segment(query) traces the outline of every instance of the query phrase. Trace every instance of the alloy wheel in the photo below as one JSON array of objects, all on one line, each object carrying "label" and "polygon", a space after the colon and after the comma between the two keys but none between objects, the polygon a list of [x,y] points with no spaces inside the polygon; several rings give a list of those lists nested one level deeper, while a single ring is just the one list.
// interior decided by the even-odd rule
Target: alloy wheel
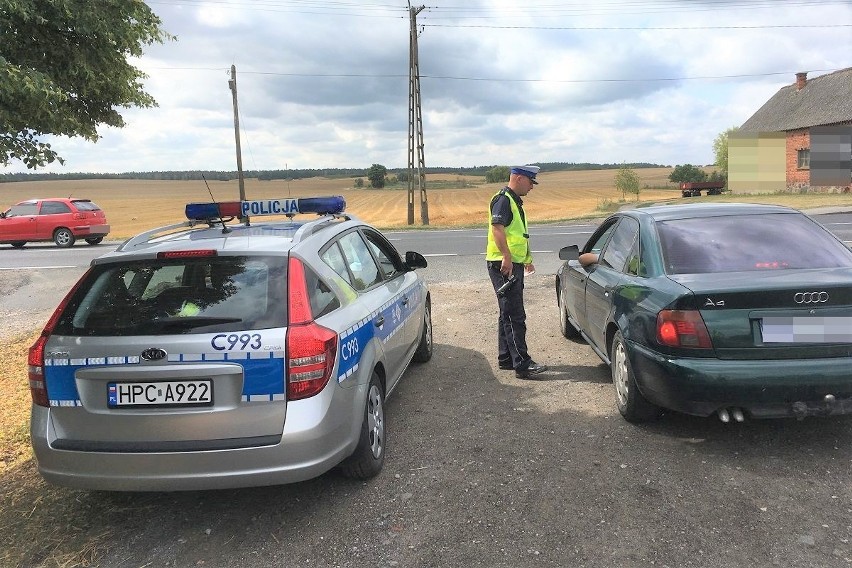
[{"label": "alloy wheel", "polygon": [[612,371],[613,381],[618,399],[619,404],[622,408],[627,405],[629,393],[629,374],[626,351],[623,342],[616,342],[612,363]]},{"label": "alloy wheel", "polygon": [[385,435],[385,423],[383,413],[383,405],[381,391],[377,385],[371,385],[368,395],[367,408],[368,431],[371,454],[377,459],[382,455]]}]

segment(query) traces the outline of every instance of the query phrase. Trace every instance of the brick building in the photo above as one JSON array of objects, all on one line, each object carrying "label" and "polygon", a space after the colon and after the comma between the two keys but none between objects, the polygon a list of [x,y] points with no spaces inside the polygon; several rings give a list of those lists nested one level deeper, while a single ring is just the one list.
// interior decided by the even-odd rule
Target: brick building
[{"label": "brick building", "polygon": [[729,187],[733,192],[776,191],[850,191],[850,165],[852,161],[852,67],[809,79],[806,72],[797,73],[793,84],[783,87],[747,120],[729,139]]}]

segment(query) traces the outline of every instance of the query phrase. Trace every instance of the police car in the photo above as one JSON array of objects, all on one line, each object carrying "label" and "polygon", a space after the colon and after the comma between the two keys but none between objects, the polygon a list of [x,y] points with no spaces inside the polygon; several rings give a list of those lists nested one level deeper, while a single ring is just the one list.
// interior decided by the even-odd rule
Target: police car
[{"label": "police car", "polygon": [[[342,196],[186,205],[187,221],[140,234],[97,260],[67,294],[28,353],[28,370],[32,400],[31,438],[40,473],[48,482],[79,488],[128,491],[209,489],[289,483],[315,477],[337,466],[345,475],[363,480],[379,473],[386,455],[385,397],[394,390],[410,361],[427,362],[433,353],[429,289],[413,270],[428,264],[420,253],[406,252],[404,259],[378,231],[345,212]],[[255,219],[268,214],[286,217],[258,224]],[[319,215],[303,221],[305,212]]]}]

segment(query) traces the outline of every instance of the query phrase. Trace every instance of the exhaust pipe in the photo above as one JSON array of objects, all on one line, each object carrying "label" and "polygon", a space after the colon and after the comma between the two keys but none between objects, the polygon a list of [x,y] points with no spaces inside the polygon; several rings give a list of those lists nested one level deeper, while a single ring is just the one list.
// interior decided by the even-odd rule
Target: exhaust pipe
[{"label": "exhaust pipe", "polygon": [[718,416],[721,422],[726,423],[731,422],[732,417],[735,422],[743,423],[745,419],[745,416],[741,408],[734,407],[730,409],[723,408],[718,411]]}]

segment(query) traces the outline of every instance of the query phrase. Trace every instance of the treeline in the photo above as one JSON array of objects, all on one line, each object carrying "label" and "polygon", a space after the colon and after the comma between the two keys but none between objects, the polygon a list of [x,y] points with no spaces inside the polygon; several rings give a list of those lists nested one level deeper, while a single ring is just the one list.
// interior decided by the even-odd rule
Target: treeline
[{"label": "treeline", "polygon": [[[175,180],[189,180],[228,181],[238,179],[237,171],[210,171],[194,170],[192,171],[165,171],[110,173],[77,172],[73,173],[16,173],[0,174],[0,182],[103,179]],[[369,168],[358,169],[354,168],[327,168],[325,169],[256,170],[243,171],[244,178],[255,178],[263,180],[293,180],[316,177],[338,178],[365,177]],[[658,168],[667,166],[649,163],[613,164],[551,162],[534,164],[540,166],[542,172],[552,171],[617,169],[623,166],[634,168]],[[427,174],[446,173],[461,175],[474,175],[485,176],[495,165],[468,167],[426,167]],[[407,172],[407,168],[388,168],[388,173],[398,173]]]}]

